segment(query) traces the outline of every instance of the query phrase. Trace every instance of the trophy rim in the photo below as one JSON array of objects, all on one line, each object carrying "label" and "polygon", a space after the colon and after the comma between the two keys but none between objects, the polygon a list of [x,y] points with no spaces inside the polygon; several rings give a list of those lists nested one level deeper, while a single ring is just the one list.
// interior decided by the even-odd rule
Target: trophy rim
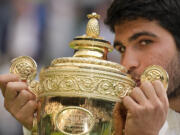
[{"label": "trophy rim", "polygon": [[[50,66],[49,67],[49,68],[53,67],[57,67],[68,65],[67,63],[69,63],[69,67],[71,65],[75,66],[77,64],[79,66],[84,66],[87,68],[89,68],[87,67],[88,65],[89,67],[90,68],[97,68],[101,70],[107,70],[109,67],[109,72],[117,71],[117,73],[122,74],[122,75],[130,77],[129,73],[128,75],[127,73],[127,69],[123,66],[117,63],[105,60],[91,58],[75,57],[64,57],[60,58],[57,58],[52,61]],[[87,64],[87,66],[86,66],[85,65]]]},{"label": "trophy rim", "polygon": [[[104,60],[100,60],[91,58],[68,57],[67,57],[63,57],[65,58],[60,58],[53,60],[50,66],[46,68],[42,69],[39,75],[40,81],[43,91],[39,95],[39,97],[48,96],[55,96],[78,97],[86,97],[98,99],[106,100],[114,102],[120,102],[123,97],[130,93],[132,89],[136,84],[134,80],[125,72],[121,72],[125,69],[122,66],[113,62],[108,62]],[[66,83],[73,86],[66,86]]]}]

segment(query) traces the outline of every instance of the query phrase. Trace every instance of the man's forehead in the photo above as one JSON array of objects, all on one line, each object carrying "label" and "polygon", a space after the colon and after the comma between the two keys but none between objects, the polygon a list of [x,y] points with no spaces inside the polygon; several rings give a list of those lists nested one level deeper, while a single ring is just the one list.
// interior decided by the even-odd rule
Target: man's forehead
[{"label": "man's forehead", "polygon": [[117,24],[115,26],[115,40],[120,39],[118,38],[124,39],[129,38],[135,34],[139,36],[140,35],[144,35],[148,36],[159,35],[160,33],[161,32],[157,30],[159,29],[160,31],[162,28],[156,21],[149,21],[145,19],[136,19],[138,20],[124,21],[123,23]]}]

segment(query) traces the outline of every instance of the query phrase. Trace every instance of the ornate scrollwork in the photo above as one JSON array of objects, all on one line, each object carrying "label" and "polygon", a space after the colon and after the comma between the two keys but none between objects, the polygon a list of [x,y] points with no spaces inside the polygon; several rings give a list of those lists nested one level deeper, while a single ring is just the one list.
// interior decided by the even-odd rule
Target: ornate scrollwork
[{"label": "ornate scrollwork", "polygon": [[128,87],[130,86],[123,84],[125,83],[118,82],[115,86],[115,95],[119,97],[125,97],[127,94],[128,93],[131,91],[132,87]]},{"label": "ornate scrollwork", "polygon": [[96,79],[95,79],[88,77],[90,78],[84,77],[79,77],[81,76],[77,77],[76,78],[76,79],[79,85],[78,84],[79,87],[82,91],[93,92],[95,87],[96,87],[96,83],[100,80]]},{"label": "ornate scrollwork", "polygon": [[168,88],[168,82],[169,78],[167,72],[161,67],[156,65],[152,65],[152,66],[147,67],[141,76],[141,82],[148,81],[152,82],[156,80],[160,80],[163,84],[166,89]]},{"label": "ornate scrollwork", "polygon": [[100,75],[96,73],[91,73],[90,77],[87,69],[87,73],[79,73],[75,69],[73,73],[65,72],[60,72],[59,70],[59,75],[54,76],[52,73],[51,77],[48,73],[48,77],[44,77],[45,79],[41,81],[43,85],[44,90],[45,91],[40,94],[45,95],[48,93],[48,95],[53,92],[58,93],[62,96],[62,93],[70,94],[70,96],[78,96],[78,95],[83,97],[86,96],[94,98],[105,99],[111,99],[116,101],[120,100],[119,97],[124,97],[133,88],[133,84],[134,83],[125,85],[124,83],[120,83],[120,80],[115,77],[111,77],[111,79],[109,79],[107,75],[104,74],[104,76]]},{"label": "ornate scrollwork", "polygon": [[37,66],[34,60],[31,58],[27,56],[22,56],[18,57],[12,60],[11,63],[12,63],[10,69],[10,73],[11,73],[15,74],[20,75],[21,80],[33,80],[35,78],[37,69]]},{"label": "ornate scrollwork", "polygon": [[61,88],[66,91],[70,91],[76,89],[77,89],[77,85],[76,81],[73,77],[69,76],[70,77],[64,77],[60,83],[60,88]]},{"label": "ornate scrollwork", "polygon": [[37,96],[41,93],[43,92],[41,91],[43,91],[39,82],[39,81],[34,80],[28,83],[29,86],[28,86],[31,91]]},{"label": "ornate scrollwork", "polygon": [[10,73],[11,73],[19,75],[21,80],[26,80],[28,84],[29,89],[37,96],[38,96],[40,92],[41,93],[42,90],[41,87],[40,83],[38,81],[32,80],[36,77],[37,67],[36,62],[31,58],[27,56],[22,56],[18,57],[12,60],[11,63],[12,63],[10,69]]},{"label": "ornate scrollwork", "polygon": [[107,80],[103,79],[105,80],[101,80],[98,84],[97,91],[100,93],[98,94],[110,95],[114,95],[113,83],[111,81]]}]

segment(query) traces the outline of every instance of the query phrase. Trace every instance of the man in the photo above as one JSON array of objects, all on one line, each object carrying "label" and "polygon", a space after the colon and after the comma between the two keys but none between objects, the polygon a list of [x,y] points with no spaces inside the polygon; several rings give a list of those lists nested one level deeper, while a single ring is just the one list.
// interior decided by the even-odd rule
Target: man
[{"label": "man", "polygon": [[[115,33],[115,38],[114,45],[122,54],[121,64],[125,66],[136,81],[139,82],[140,76],[146,67],[150,65],[159,65],[166,69],[169,74],[170,79],[169,83],[169,87],[167,91],[170,106],[174,111],[170,110],[167,119],[166,125],[162,128],[166,118],[168,103],[164,88],[160,82],[156,81],[152,83],[146,82],[140,85],[140,87],[135,88],[131,94],[123,99],[123,103],[128,111],[124,126],[123,121],[119,112],[122,112],[121,107],[116,106],[115,115],[118,119],[115,123],[117,135],[121,129],[119,125],[125,128],[125,134],[128,135],[132,134],[143,135],[158,135],[160,130],[162,127],[161,134],[171,135],[171,134],[175,135],[180,134],[178,127],[180,127],[180,114],[175,112],[180,112],[180,72],[178,71],[180,67],[180,19],[180,2],[176,0],[115,0],[112,4],[108,11],[106,22]],[[174,122],[171,118],[176,117]],[[167,125],[167,129],[164,127]]]},{"label": "man", "polygon": [[[115,121],[115,135],[122,135],[122,131],[124,131],[126,135],[177,135],[180,133],[178,126],[180,127],[180,104],[180,91],[180,73],[178,70],[180,67],[180,33],[179,29],[180,25],[180,2],[177,0],[114,0],[109,10],[106,22],[115,33],[115,40],[114,45],[122,54],[121,64],[126,67],[139,86],[133,89],[132,93],[123,99],[123,104],[124,106],[117,104],[114,111]],[[32,128],[32,123],[33,115],[37,107],[34,95],[28,91],[26,83],[19,81],[18,77],[14,75],[0,75],[0,85],[5,98],[5,108],[25,126],[30,129]],[[161,65],[168,73],[170,78],[169,87],[166,95],[166,90],[160,81],[139,83],[140,76],[144,70],[148,65]],[[125,107],[127,112],[121,109]],[[168,103],[167,93],[170,101]],[[169,105],[171,109],[168,111]],[[171,119],[175,116],[175,120]]]}]

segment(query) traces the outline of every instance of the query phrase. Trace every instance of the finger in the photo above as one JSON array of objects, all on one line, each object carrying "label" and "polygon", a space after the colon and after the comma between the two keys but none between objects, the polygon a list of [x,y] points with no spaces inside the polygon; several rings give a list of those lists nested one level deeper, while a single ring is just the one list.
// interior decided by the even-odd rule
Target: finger
[{"label": "finger", "polygon": [[28,101],[26,105],[24,105],[22,109],[18,112],[16,116],[17,120],[21,122],[26,128],[31,129],[32,127],[33,122],[34,114],[36,112],[37,106],[37,102],[35,100],[32,100]]},{"label": "finger", "polygon": [[158,97],[164,97],[166,94],[167,96],[166,91],[166,90],[163,85],[159,80],[155,80],[157,81],[152,82],[152,84]]},{"label": "finger", "polygon": [[14,99],[13,106],[10,108],[12,108],[14,112],[18,112],[18,110],[19,110],[30,100],[35,100],[35,96],[28,91],[27,90],[24,90],[20,91],[20,92],[15,100]]},{"label": "finger", "polygon": [[146,97],[152,101],[158,98],[157,97],[157,96],[154,88],[150,82],[146,81],[145,83],[144,81],[140,87],[145,95],[146,95]]},{"label": "finger", "polygon": [[137,104],[136,101],[135,101],[129,96],[127,96],[123,98],[123,103],[127,110],[131,112],[132,113],[136,113],[134,112],[135,110],[140,108],[140,105]]},{"label": "finger", "polygon": [[21,90],[25,90],[26,89],[27,91],[28,87],[27,84],[23,82],[9,82],[7,85],[5,93],[5,99],[7,102],[12,101],[15,99],[19,91],[20,92]]},{"label": "finger", "polygon": [[168,100],[166,92],[166,90],[161,82],[162,81],[157,80],[157,81],[152,82],[152,84],[154,88],[157,95],[161,101],[162,102],[166,104],[167,106],[168,104]]},{"label": "finger", "polygon": [[0,75],[0,88],[2,89],[3,97],[4,95],[6,86],[8,82],[11,82],[20,81],[20,79],[18,75],[10,74],[6,74],[4,75]]},{"label": "finger", "polygon": [[139,87],[135,87],[137,88],[134,88],[130,95],[137,103],[141,105],[145,105],[146,101],[147,103],[147,98],[146,97],[142,91]]}]

